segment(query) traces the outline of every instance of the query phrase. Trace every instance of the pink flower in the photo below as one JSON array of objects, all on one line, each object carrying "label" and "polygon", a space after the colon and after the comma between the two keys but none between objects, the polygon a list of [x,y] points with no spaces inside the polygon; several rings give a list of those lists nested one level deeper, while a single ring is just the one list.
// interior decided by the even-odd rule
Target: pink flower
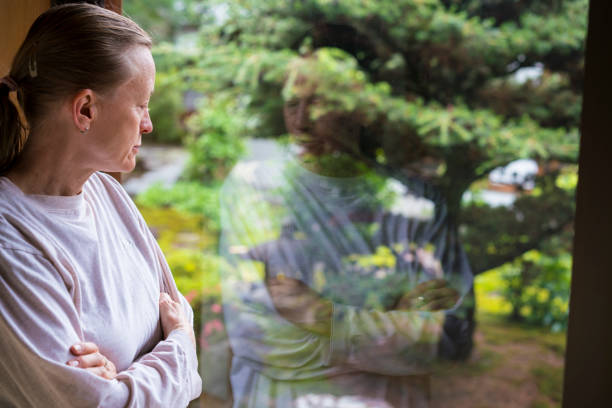
[{"label": "pink flower", "polygon": [[209,344],[208,343],[204,337],[200,337],[199,342],[202,349],[207,349],[209,348]]},{"label": "pink flower", "polygon": [[216,303],[211,306],[211,311],[215,313],[221,313],[222,309],[221,305],[220,305]]},{"label": "pink flower", "polygon": [[223,323],[218,319],[213,319],[205,324],[203,331],[203,337],[206,337],[211,335],[213,331],[218,331],[222,332],[224,328]]}]

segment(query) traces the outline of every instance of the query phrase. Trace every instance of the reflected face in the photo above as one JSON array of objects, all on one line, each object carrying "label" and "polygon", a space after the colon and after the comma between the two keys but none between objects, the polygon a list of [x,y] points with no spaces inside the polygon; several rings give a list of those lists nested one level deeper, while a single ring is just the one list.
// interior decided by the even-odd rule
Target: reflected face
[{"label": "reflected face", "polygon": [[136,162],[136,156],[141,145],[143,135],[151,132],[153,127],[148,110],[148,104],[155,84],[155,66],[150,50],[145,47],[135,47],[127,52],[126,58],[132,72],[130,77],[107,95],[101,97],[98,107],[99,116],[92,126],[93,131],[88,142],[93,159],[94,169],[99,170],[117,172],[128,172],[134,169]]},{"label": "reflected face", "polygon": [[[293,136],[297,136],[300,144],[312,154],[319,155],[354,150],[358,147],[359,129],[360,125],[355,116],[349,113],[330,110],[329,102],[317,94],[315,86],[301,86],[298,82],[293,97],[284,104],[283,111],[284,119],[287,131]],[[323,114],[313,120],[313,114],[318,110],[324,110]]]}]

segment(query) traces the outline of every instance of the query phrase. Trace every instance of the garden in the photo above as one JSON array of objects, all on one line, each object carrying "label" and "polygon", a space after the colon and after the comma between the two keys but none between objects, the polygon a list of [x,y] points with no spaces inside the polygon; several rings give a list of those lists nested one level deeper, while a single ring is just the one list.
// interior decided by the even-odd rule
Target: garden
[{"label": "garden", "polygon": [[[155,128],[144,144],[179,147],[188,154],[180,177],[171,183],[155,183],[133,197],[167,257],[179,288],[196,310],[196,325],[201,364],[215,364],[206,360],[206,350],[226,343],[220,272],[225,261],[218,252],[221,227],[220,194],[224,181],[237,162],[254,155],[254,140],[282,149],[293,143],[283,121],[283,105],[290,96],[284,87],[289,69],[298,57],[317,55],[309,69],[322,82],[323,97],[339,110],[368,112],[364,120],[373,131],[368,138],[369,159],[382,168],[401,168],[407,162],[445,195],[449,220],[465,249],[474,278],[474,292],[466,318],[473,331],[473,346],[463,358],[440,362],[433,380],[433,406],[486,407],[560,407],[571,275],[573,227],[587,7],[587,0],[398,0],[394,1],[256,0],[125,0],[124,11],[153,35],[157,78],[150,111]],[[500,182],[490,176],[522,158],[537,164],[537,172]],[[144,159],[130,179],[151,170]],[[206,396],[209,406],[224,406],[215,396]],[[505,199],[502,204],[491,199],[494,195]]]}]

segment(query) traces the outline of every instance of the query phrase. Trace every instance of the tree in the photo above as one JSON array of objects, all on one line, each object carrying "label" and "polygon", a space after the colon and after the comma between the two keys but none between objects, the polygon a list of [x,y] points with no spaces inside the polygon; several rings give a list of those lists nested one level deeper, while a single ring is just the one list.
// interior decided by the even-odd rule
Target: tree
[{"label": "tree", "polygon": [[173,41],[175,36],[182,31],[197,29],[202,22],[201,17],[207,11],[204,2],[196,0],[154,0],[150,1],[142,0],[131,0],[123,3],[124,7],[124,13],[128,16],[136,20],[143,28],[149,32],[156,41]]},{"label": "tree", "polygon": [[[164,27],[162,38],[168,39],[187,28],[200,25],[200,52],[183,55],[172,50],[160,65],[163,52],[156,56],[159,71],[174,69],[184,87],[194,89],[204,95],[202,107],[191,122],[190,144],[197,166],[190,166],[190,178],[204,181],[222,178],[237,156],[232,153],[243,137],[280,137],[286,133],[282,119],[283,92],[290,65],[297,56],[318,55],[312,67],[324,83],[325,99],[334,103],[335,109],[367,111],[370,130],[365,134],[370,160],[382,168],[401,168],[407,173],[416,174],[438,186],[446,196],[451,222],[461,236],[475,274],[510,263],[523,280],[516,288],[533,281],[539,272],[551,274],[550,262],[533,262],[534,254],[541,250],[544,259],[555,259],[568,252],[571,244],[575,183],[562,183],[576,167],[588,0],[397,0],[393,1],[333,0],[197,0],[179,1],[157,0],[146,3],[130,1],[125,9],[148,27]],[[533,192],[524,192],[511,207],[492,208],[481,202],[464,202],[465,191],[477,192],[492,170],[520,158],[534,158],[542,170]],[[520,80],[526,69],[537,73],[528,80]],[[216,151],[207,164],[201,161]],[[210,168],[221,162],[220,170]]]},{"label": "tree", "polygon": [[[206,3],[216,18],[201,30],[202,55],[192,62],[197,69],[185,73],[202,92],[210,96],[209,107],[219,103],[248,114],[250,124],[242,131],[252,136],[278,136],[285,133],[282,121],[282,87],[291,59],[319,50],[318,66],[327,98],[341,108],[366,110],[378,127],[371,141],[370,158],[382,166],[401,167],[430,180],[445,193],[452,221],[463,237],[476,274],[510,261],[570,227],[573,219],[573,191],[554,187],[559,170],[551,171],[542,179],[543,194],[522,196],[513,207],[504,209],[463,203],[464,192],[476,186],[495,168],[519,158],[535,158],[544,169],[551,163],[576,163],[588,0],[404,0],[369,2],[357,0],[334,1],[328,0],[238,0]],[[516,74],[528,66],[541,71],[541,75],[526,81],[519,81]]]}]

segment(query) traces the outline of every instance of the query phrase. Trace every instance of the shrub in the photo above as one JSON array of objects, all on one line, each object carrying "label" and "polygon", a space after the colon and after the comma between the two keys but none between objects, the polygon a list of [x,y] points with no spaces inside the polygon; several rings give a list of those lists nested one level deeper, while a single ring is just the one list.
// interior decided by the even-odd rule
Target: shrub
[{"label": "shrub", "polygon": [[205,186],[197,182],[178,181],[174,186],[168,188],[164,187],[160,184],[155,184],[147,190],[136,197],[136,201],[139,206],[154,208],[157,207],[170,207],[183,212],[202,216],[203,227],[211,234],[217,234],[220,228],[219,201],[219,184]]},{"label": "shrub", "polygon": [[223,104],[209,106],[203,106],[189,122],[190,131],[186,143],[190,156],[184,174],[187,179],[207,183],[223,180],[240,157],[244,150],[244,144],[241,133],[243,119],[232,113],[232,109]]},{"label": "shrub", "polygon": [[181,122],[181,117],[184,113],[183,100],[183,90],[181,84],[181,78],[174,72],[159,72],[156,74],[155,87],[155,91],[149,103],[149,111],[154,127],[153,131],[149,136],[158,142],[180,143],[186,132],[185,128]]},{"label": "shrub", "polygon": [[503,281],[502,294],[512,307],[511,318],[535,325],[549,327],[553,331],[566,330],[568,318],[569,296],[571,273],[571,256],[568,252],[555,255],[549,255],[537,250],[531,250],[511,263],[506,264],[499,268]]}]

